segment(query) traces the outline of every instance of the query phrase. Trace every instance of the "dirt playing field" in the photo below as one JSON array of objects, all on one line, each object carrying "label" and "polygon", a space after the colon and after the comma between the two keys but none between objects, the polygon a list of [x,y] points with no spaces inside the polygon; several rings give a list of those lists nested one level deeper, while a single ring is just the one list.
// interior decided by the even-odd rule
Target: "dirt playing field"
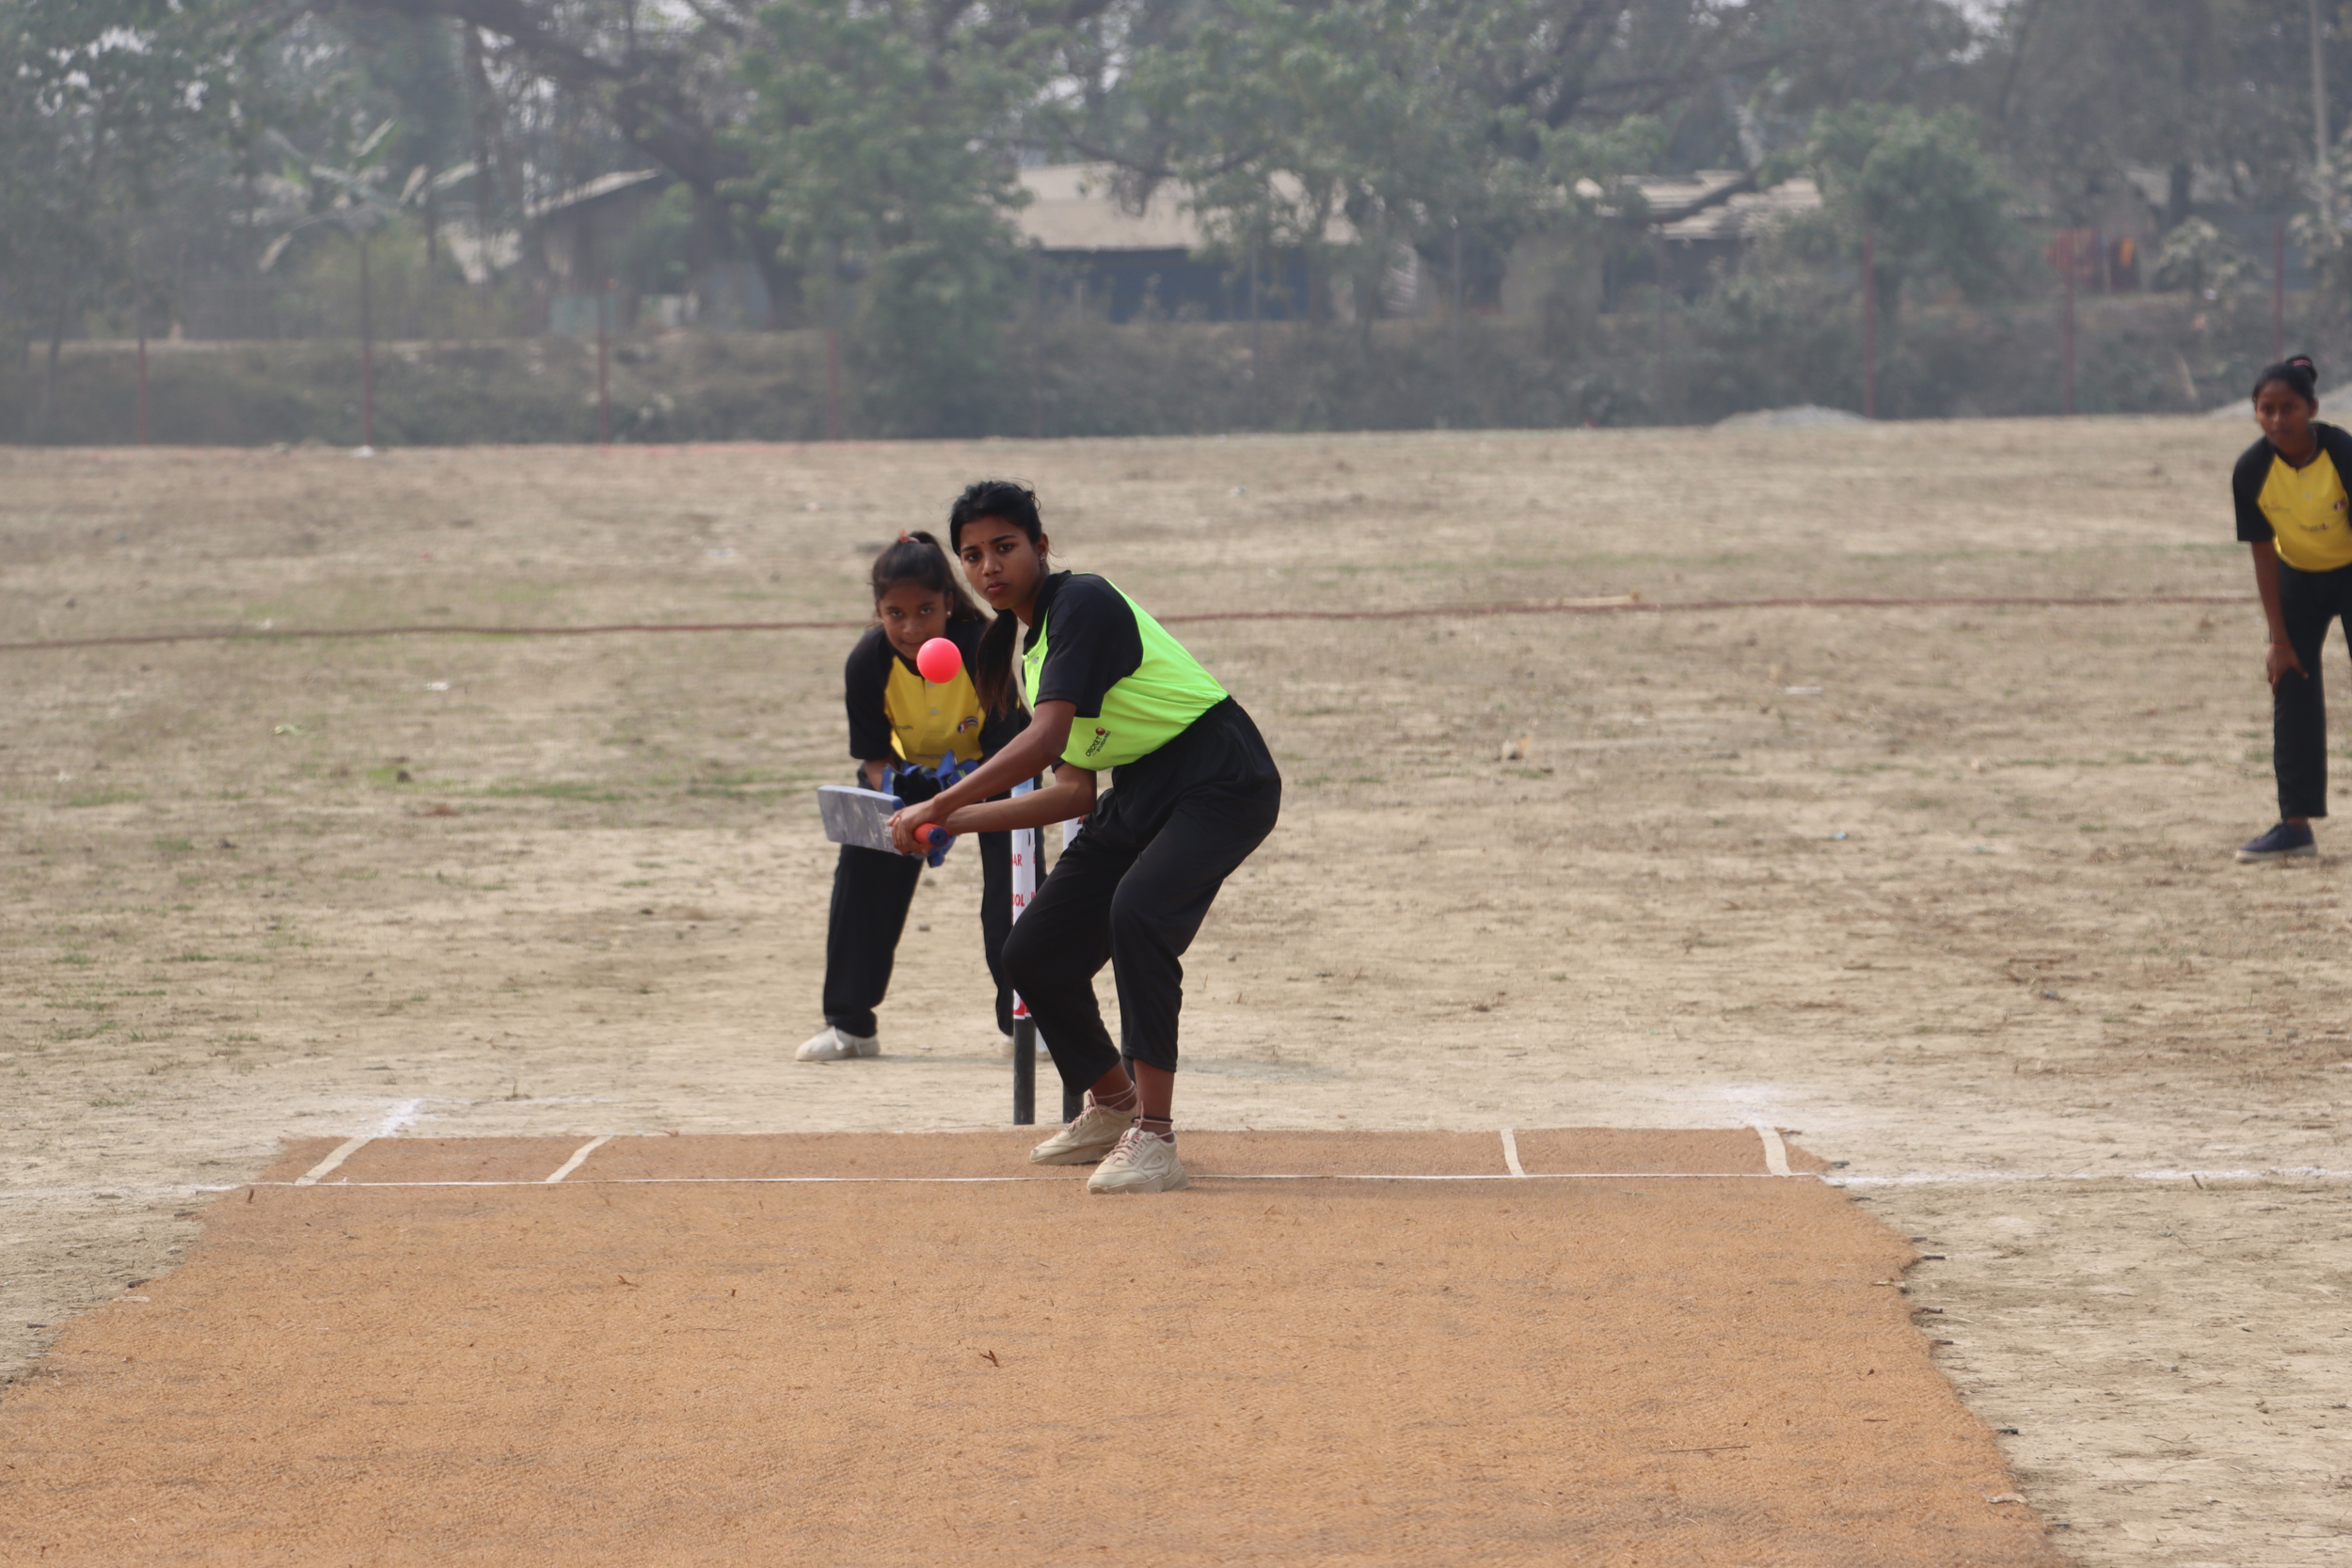
[{"label": "dirt playing field", "polygon": [[[1645,605],[1855,595],[1941,604],[1185,623],[1175,629],[1258,717],[1287,773],[1284,824],[1220,900],[1190,958],[1180,1125],[1207,1128],[1786,1127],[1929,1260],[1909,1276],[1939,1364],[2003,1447],[2058,1548],[2085,1564],[2352,1562],[2351,967],[2344,860],[2239,869],[2227,850],[2272,819],[2258,618],[2226,511],[2227,463],[2251,433],[2224,421],[2086,421],[1838,429],[610,451],[0,453],[0,642],[194,628],[856,620],[870,550],[983,472],[1037,481],[1060,555],[1168,615],[1422,609],[1640,594]],[[972,918],[977,864],[960,849],[918,898],[876,1061],[800,1067],[789,1053],[814,1027],[828,866],[809,789],[846,775],[838,672],[851,631],[177,643],[0,653],[0,1374],[38,1380],[60,1323],[171,1267],[213,1196],[268,1167],[285,1139],[981,1128],[1009,1115]],[[1958,600],[2082,597],[2238,600],[2053,608]]]},{"label": "dirt playing field", "polygon": [[1994,1435],[1960,1405],[1892,1287],[1916,1253],[1833,1187],[1772,1172],[1756,1131],[1454,1132],[1195,1132],[1197,1184],[1159,1205],[1087,1203],[1083,1170],[1023,1167],[1021,1133],[646,1135],[578,1150],[564,1139],[376,1139],[306,1186],[342,1146],[298,1143],[262,1185],[215,1207],[188,1265],[71,1325],[49,1373],[13,1397],[0,1492],[0,1559],[99,1568],[140,1562],[843,1565],[1146,1560],[1155,1564],[1789,1564],[1793,1568],[2056,1568],[2047,1532],[2016,1493]]}]

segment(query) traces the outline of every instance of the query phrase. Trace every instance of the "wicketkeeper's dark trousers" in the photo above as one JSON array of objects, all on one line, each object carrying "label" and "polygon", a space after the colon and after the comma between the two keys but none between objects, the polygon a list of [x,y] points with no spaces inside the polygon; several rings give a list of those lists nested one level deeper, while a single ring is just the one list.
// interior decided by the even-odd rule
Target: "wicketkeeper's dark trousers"
[{"label": "wicketkeeper's dark trousers", "polygon": [[[829,918],[823,1010],[826,1022],[855,1036],[871,1037],[877,1033],[876,1007],[883,1001],[895,965],[895,953],[926,862],[921,858],[843,845],[837,860]],[[1011,992],[1005,972],[1004,950],[1010,925],[1010,834],[1003,832],[975,834],[983,873],[979,913],[985,960],[994,985],[997,1028],[1006,1035],[1012,1031]]]},{"label": "wicketkeeper's dark trousers", "polygon": [[1184,956],[1225,880],[1274,829],[1280,806],[1280,776],[1259,731],[1237,703],[1229,698],[1212,708],[1161,751],[1118,768],[1114,780],[1014,927],[1005,946],[1005,968],[1032,1014],[1066,1087],[1089,1089],[1120,1062],[1096,1001],[1092,979],[1106,961],[1114,966],[1125,1057],[1171,1071],[1177,1068]]},{"label": "wicketkeeper's dark trousers", "polygon": [[2324,817],[2327,814],[2326,718],[2321,657],[2330,624],[2344,620],[2348,641],[2352,641],[2352,566],[2316,573],[2301,571],[2280,562],[2280,608],[2290,642],[2306,673],[2285,673],[2273,692],[2274,762],[2281,817]]}]

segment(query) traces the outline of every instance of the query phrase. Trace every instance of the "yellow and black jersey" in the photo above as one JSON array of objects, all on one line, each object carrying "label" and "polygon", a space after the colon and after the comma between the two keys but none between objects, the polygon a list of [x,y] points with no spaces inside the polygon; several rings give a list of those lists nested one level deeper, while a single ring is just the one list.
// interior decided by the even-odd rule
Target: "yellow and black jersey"
[{"label": "yellow and black jersey", "polygon": [[868,629],[853,647],[844,668],[850,756],[860,761],[895,758],[920,768],[936,768],[949,751],[966,766],[1000,749],[1025,726],[1025,713],[993,718],[983,710],[969,671],[986,627],[984,622],[950,622],[945,633],[962,652],[964,666],[951,681],[935,685],[925,681],[911,661],[898,653],[880,626]]},{"label": "yellow and black jersey", "polygon": [[2273,541],[2280,562],[2304,572],[2328,572],[2352,564],[2352,504],[2347,501],[2346,476],[2352,476],[2352,436],[2340,427],[2314,421],[2309,428],[2318,441],[2318,451],[2299,469],[2289,465],[2266,437],[2257,441],[2239,459],[2233,477],[2238,539],[2249,542]]}]

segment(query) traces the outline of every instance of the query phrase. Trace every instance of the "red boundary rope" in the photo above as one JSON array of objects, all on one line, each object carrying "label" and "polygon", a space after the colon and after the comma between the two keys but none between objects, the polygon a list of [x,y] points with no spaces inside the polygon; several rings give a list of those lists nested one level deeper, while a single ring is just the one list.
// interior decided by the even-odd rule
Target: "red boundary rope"
[{"label": "red boundary rope", "polygon": [[[1287,621],[1309,622],[1378,621],[1556,614],[1643,614],[1797,609],[1992,608],[2092,609],[2145,606],[2244,606],[2255,601],[2246,594],[2188,594],[2185,595],[1883,597],[1802,597],[1694,601],[1585,600],[1345,610],[1205,611],[1160,616],[1163,624]],[[0,643],[0,654],[200,641],[297,641],[415,636],[566,637],[638,634],[857,630],[870,624],[863,619],[724,623],[629,623],[564,626],[452,625],[311,629],[219,628]]]}]

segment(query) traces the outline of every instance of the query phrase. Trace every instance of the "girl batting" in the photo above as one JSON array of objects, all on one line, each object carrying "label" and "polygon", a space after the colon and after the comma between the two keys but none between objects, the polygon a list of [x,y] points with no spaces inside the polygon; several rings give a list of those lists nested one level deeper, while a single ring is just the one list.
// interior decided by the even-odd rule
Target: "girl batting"
[{"label": "girl batting", "polygon": [[2331,622],[2352,616],[2352,515],[2347,512],[2347,482],[2352,480],[2352,434],[2317,420],[2316,371],[2311,358],[2298,356],[2263,370],[2253,388],[2254,413],[2265,435],[2238,459],[2233,479],[2238,538],[2250,546],[2255,578],[2269,630],[2264,669],[2273,691],[2274,759],[2280,819],[2272,829],[2237,849],[2238,862],[2259,863],[2316,854],[2311,819],[2327,815],[2326,722],[2320,655]]},{"label": "girl batting", "polygon": [[[911,848],[932,824],[956,833],[1087,818],[1005,943],[1005,970],[1031,1011],[1066,1086],[1086,1091],[1081,1115],[1030,1152],[1033,1164],[1095,1164],[1089,1193],[1155,1193],[1187,1186],[1171,1122],[1184,956],[1223,882],[1274,829],[1280,802],[1280,776],[1254,722],[1188,653],[1137,605],[1101,577],[1055,571],[1034,493],[1015,483],[985,482],[967,487],[951,508],[948,537],[968,579],[997,613],[975,660],[979,696],[993,708],[1019,679],[1031,714],[1027,729],[974,773],[892,818],[897,843]],[[1096,1004],[1091,980],[1107,960],[1115,972],[1122,1022],[1122,1047],[1113,1047]],[[1050,764],[1056,776],[1049,787],[998,803],[985,800]],[[1110,768],[1116,786],[1097,798],[1096,775]]]},{"label": "girl batting", "polygon": [[[931,533],[904,533],[878,556],[870,572],[877,624],[861,636],[844,666],[850,755],[859,761],[861,783],[909,802],[928,800],[1020,733],[1025,719],[1005,705],[994,710],[982,705],[969,673],[988,623],[959,583],[955,569]],[[844,845],[837,859],[829,920],[823,1005],[825,1027],[798,1049],[800,1061],[832,1061],[881,1053],[876,1009],[885,995],[904,922],[924,864],[923,859]],[[1009,834],[999,830],[979,834],[983,889],[980,915],[986,962],[995,984],[997,1027],[1009,1039],[1012,1026],[1010,993],[1003,974],[1003,946],[1011,923]],[[927,682],[915,668],[914,657],[925,641],[944,635],[963,654],[965,668],[943,685]]]}]

